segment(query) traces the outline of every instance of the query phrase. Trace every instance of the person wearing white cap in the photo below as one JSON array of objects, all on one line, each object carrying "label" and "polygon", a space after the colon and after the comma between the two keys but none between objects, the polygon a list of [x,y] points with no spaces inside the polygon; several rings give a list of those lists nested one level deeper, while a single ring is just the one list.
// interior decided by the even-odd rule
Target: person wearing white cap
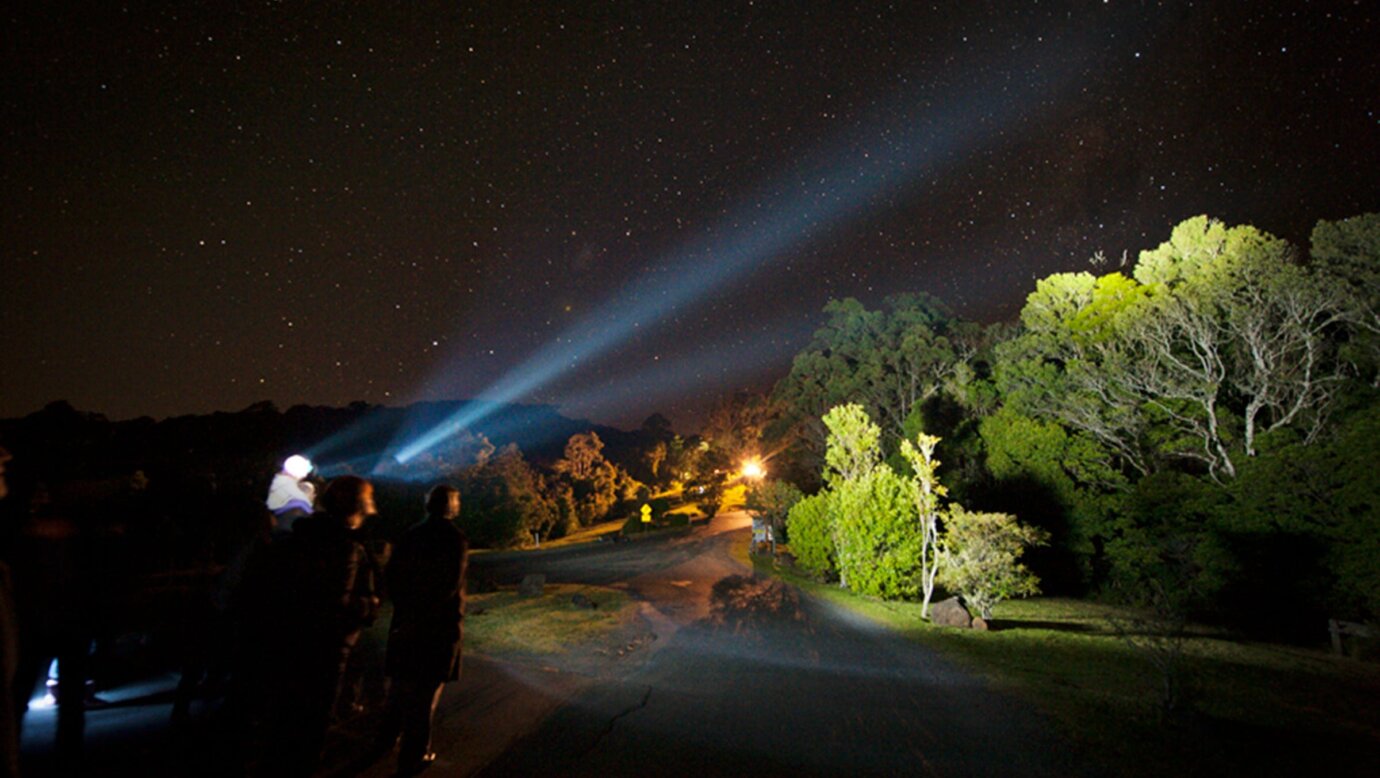
[{"label": "person wearing white cap", "polygon": [[266,503],[268,508],[275,516],[280,530],[289,530],[297,518],[309,515],[314,511],[315,495],[315,485],[306,479],[313,469],[313,465],[305,456],[293,455],[286,459],[280,472],[276,475],[271,483]]}]

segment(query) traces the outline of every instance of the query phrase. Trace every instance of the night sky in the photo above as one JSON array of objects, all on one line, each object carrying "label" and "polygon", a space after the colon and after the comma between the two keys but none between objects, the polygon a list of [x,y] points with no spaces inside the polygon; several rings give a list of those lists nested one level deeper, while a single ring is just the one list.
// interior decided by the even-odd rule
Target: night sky
[{"label": "night sky", "polygon": [[1200,213],[1257,226],[1304,244],[1314,221],[1380,209],[1380,10],[1375,3],[1027,3],[649,3],[592,10],[584,3],[313,3],[31,4],[5,13],[0,226],[0,417],[26,414],[57,398],[116,419],[239,409],[258,401],[336,405],[482,396],[557,404],[569,415],[630,426],[657,410],[691,431],[706,407],[734,389],[770,387],[809,338],[829,298],[855,296],[872,306],[892,292],[927,291],[983,321],[1013,316],[1038,277],[1158,245],[1177,221]]}]

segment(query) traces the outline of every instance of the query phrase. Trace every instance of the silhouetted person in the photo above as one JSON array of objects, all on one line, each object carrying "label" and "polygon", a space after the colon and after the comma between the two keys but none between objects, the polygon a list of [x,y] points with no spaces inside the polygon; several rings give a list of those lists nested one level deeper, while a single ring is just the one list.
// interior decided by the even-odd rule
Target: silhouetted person
[{"label": "silhouetted person", "polygon": [[[21,708],[17,702],[15,684],[19,661],[19,638],[11,572],[4,558],[0,556],[0,778],[16,778],[19,774],[18,758],[19,754],[19,716]],[[8,486],[4,476],[5,465],[11,458],[8,451],[0,446],[0,500],[8,495]]]},{"label": "silhouetted person", "polygon": [[[384,645],[373,632],[364,632],[352,652],[350,661],[343,675],[334,715],[336,721],[345,720],[363,714],[371,701],[369,691],[378,687],[382,670]],[[382,600],[386,595],[384,571],[391,554],[391,545],[374,539],[366,526],[353,531],[352,536],[366,548],[372,574],[376,583],[376,593]]]},{"label": "silhouetted person", "polygon": [[444,683],[459,679],[461,660],[464,586],[468,549],[467,537],[453,522],[460,512],[460,493],[448,484],[433,487],[426,500],[426,519],[407,530],[396,545],[386,573],[394,607],[387,648],[386,671],[392,682],[380,744],[390,747],[400,734],[399,773],[407,775],[421,770],[436,757],[430,748],[431,723]]},{"label": "silhouetted person", "polygon": [[30,514],[22,524],[10,562],[15,581],[15,597],[20,629],[20,658],[15,684],[16,719],[21,719],[36,681],[47,673],[51,659],[56,659],[59,679],[54,691],[58,707],[56,753],[62,772],[78,772],[82,754],[93,625],[93,601],[100,582],[93,578],[90,520],[79,522],[67,515],[77,507],[67,504],[56,510],[45,488],[39,485],[30,503]]},{"label": "silhouetted person", "polygon": [[251,617],[259,622],[250,639],[271,640],[262,668],[268,675],[270,699],[265,718],[265,759],[259,767],[270,774],[309,775],[319,758],[342,674],[362,628],[373,621],[378,605],[370,562],[363,546],[351,535],[374,510],[372,485],[360,478],[346,475],[329,483],[319,499],[320,511],[296,521],[291,534],[269,547],[268,559],[255,572],[267,580],[246,580],[254,607],[263,611]]},{"label": "silhouetted person", "polygon": [[[210,551],[210,559],[203,560],[202,574],[188,594],[182,621],[181,674],[172,710],[173,724],[187,724],[192,702],[200,692],[226,691],[226,700],[220,711],[231,717],[241,715],[245,701],[235,683],[236,662],[244,657],[238,650],[234,605],[248,560],[266,545],[274,524],[274,516],[259,505],[222,498],[212,515],[222,523],[221,536]],[[229,680],[229,689],[222,686]]]}]

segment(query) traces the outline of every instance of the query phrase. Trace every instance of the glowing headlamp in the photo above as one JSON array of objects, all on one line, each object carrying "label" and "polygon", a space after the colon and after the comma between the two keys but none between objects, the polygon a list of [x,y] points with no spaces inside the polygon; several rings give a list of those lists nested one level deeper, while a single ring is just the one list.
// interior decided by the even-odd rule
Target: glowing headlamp
[{"label": "glowing headlamp", "polygon": [[313,470],[313,465],[310,460],[301,455],[292,455],[286,459],[283,465],[283,471],[300,480],[306,477]]}]

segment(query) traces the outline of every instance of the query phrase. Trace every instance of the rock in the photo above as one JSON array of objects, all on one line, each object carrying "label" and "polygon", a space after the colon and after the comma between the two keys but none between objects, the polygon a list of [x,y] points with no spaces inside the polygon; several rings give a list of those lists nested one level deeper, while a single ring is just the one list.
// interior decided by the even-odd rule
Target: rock
[{"label": "rock", "polygon": [[573,606],[579,609],[593,610],[598,608],[598,604],[594,602],[582,593],[577,593],[572,596],[571,601]]},{"label": "rock", "polygon": [[519,596],[524,597],[534,597],[543,595],[545,580],[545,575],[541,574],[529,574],[524,577],[519,587]]},{"label": "rock", "polygon": [[931,607],[930,618],[931,622],[938,625],[965,628],[972,626],[972,617],[957,597],[952,597],[936,603]]},{"label": "rock", "polygon": [[980,631],[989,631],[989,625],[987,621],[980,617],[974,617],[972,621],[971,628]]}]

